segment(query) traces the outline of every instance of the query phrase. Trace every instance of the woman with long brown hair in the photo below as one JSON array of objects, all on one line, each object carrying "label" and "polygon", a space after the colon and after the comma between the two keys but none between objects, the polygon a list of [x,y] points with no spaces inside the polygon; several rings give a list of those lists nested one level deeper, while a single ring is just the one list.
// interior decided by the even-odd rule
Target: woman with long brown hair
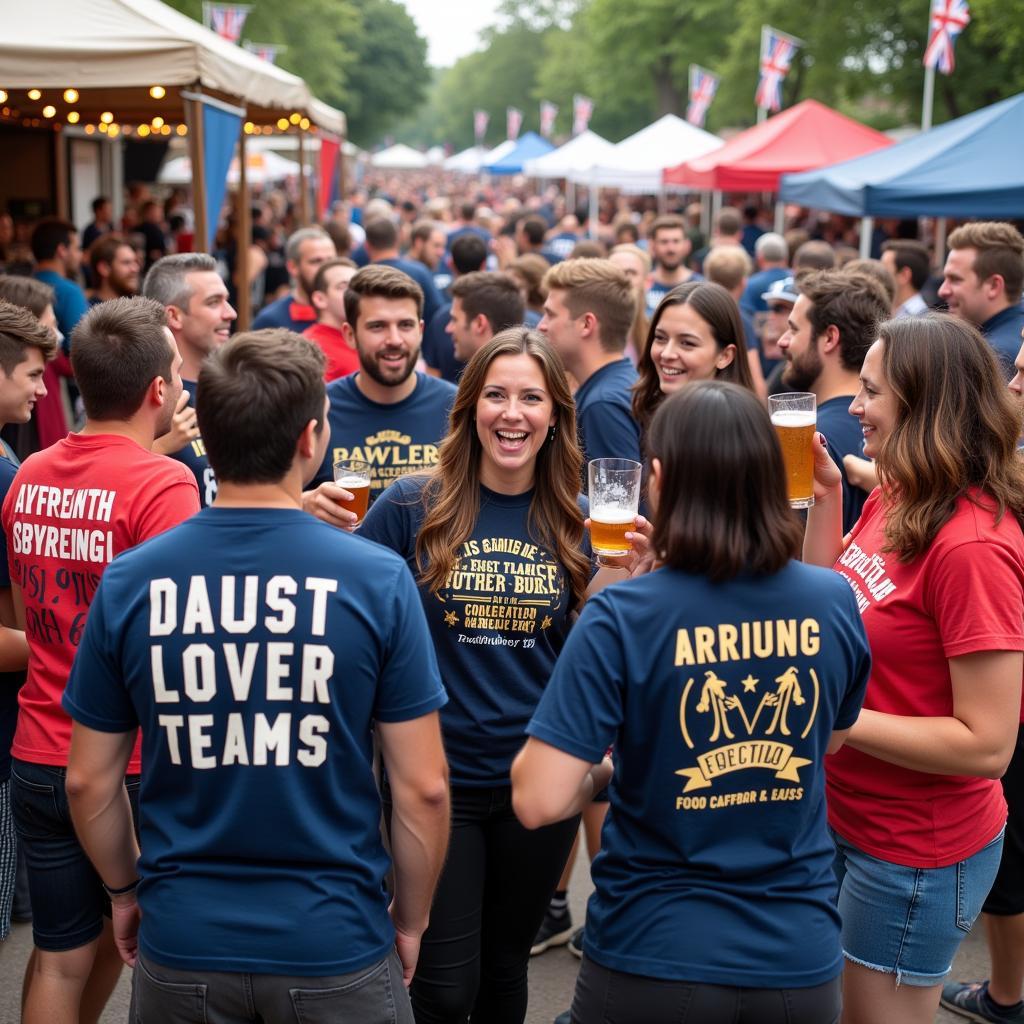
[{"label": "woman with long brown hair", "polygon": [[736,384],[754,391],[742,324],[736,302],[724,287],[708,282],[689,282],[673,289],[664,296],[652,316],[645,346],[638,365],[638,381],[634,388],[633,412],[644,432],[664,398],[692,381],[715,379]]},{"label": "woman with long brown hair", "polygon": [[559,358],[543,337],[522,327],[500,332],[471,358],[463,373],[436,468],[431,473],[398,480],[376,501],[359,532],[403,554],[416,576],[449,700],[441,716],[451,775],[452,821],[450,848],[411,989],[418,1024],[473,1019],[498,1024],[521,1024],[526,1015],[528,953],[576,833],[579,817],[530,832],[517,821],[511,807],[510,766],[591,578],[579,489],[582,467],[573,402]]},{"label": "woman with long brown hair", "polygon": [[808,517],[804,551],[807,562],[834,566],[853,588],[871,645],[873,664],[864,709],[845,746],[828,764],[829,821],[835,835],[843,928],[845,1024],[891,1021],[920,1024],[932,1021],[954,954],[978,914],[998,868],[1007,810],[999,780],[1010,759],[1017,735],[1024,655],[1024,466],[1015,450],[1021,422],[990,347],[975,328],[962,319],[933,314],[885,322],[864,360],[860,390],[849,408],[863,426],[865,456],[876,460],[879,481],[848,537],[841,536],[841,476],[821,443],[815,447],[815,504]]}]

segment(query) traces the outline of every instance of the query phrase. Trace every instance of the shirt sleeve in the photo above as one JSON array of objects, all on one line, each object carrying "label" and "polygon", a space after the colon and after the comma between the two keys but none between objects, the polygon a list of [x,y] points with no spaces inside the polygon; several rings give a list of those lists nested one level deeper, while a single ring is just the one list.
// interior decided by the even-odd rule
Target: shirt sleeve
[{"label": "shirt sleeve", "polygon": [[452,339],[445,329],[449,315],[449,310],[443,306],[429,321],[425,330],[422,347],[422,355],[427,366],[439,371],[444,369],[444,361],[442,357],[446,345],[448,350],[452,350]]},{"label": "shirt sleeve", "polygon": [[614,741],[624,718],[624,690],[626,674],[622,632],[604,593],[589,600],[577,624],[572,630],[555,666],[551,679],[526,730],[528,734],[570,755],[597,764]]},{"label": "shirt sleeve", "polygon": [[140,511],[135,543],[138,544],[182,523],[200,510],[199,490],[194,475],[178,463],[168,460],[176,471],[172,474],[166,474],[165,483],[155,486],[151,498]]},{"label": "shirt sleeve", "polygon": [[599,458],[620,458],[641,462],[639,427],[635,420],[626,408],[614,402],[600,401],[589,406],[579,415],[578,426],[585,443],[585,455],[588,462]]},{"label": "shirt sleeve", "polygon": [[116,656],[118,641],[110,632],[107,596],[111,588],[108,569],[101,579],[90,608],[82,640],[76,652],[71,672],[62,699],[62,707],[73,720],[100,732],[117,733],[131,732],[138,727],[138,719],[125,685],[120,659]]}]

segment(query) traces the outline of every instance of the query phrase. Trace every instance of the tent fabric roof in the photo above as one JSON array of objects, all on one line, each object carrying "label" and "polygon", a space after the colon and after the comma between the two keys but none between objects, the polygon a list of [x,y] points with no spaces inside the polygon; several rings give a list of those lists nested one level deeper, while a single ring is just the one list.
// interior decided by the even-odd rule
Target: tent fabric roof
[{"label": "tent fabric roof", "polygon": [[380,151],[372,156],[370,162],[373,167],[384,169],[421,169],[428,166],[428,159],[424,154],[407,145],[399,143]]},{"label": "tent fabric roof", "polygon": [[473,146],[459,152],[447,158],[442,165],[443,169],[460,173],[473,174],[477,173],[490,152],[486,147]]},{"label": "tent fabric roof", "polygon": [[488,173],[498,175],[506,175],[517,174],[522,172],[525,161],[537,158],[553,150],[555,146],[534,132],[527,132],[515,142],[513,148],[497,159],[492,158],[480,169]]},{"label": "tent fabric roof", "polygon": [[892,145],[888,137],[812,99],[808,99],[735,136],[714,152],[665,170],[664,183],[683,185],[703,190],[776,192],[782,173],[804,171],[850,159]]},{"label": "tent fabric roof", "polygon": [[31,3],[5,5],[0,42],[0,60],[5,88],[20,88],[97,90],[200,85],[264,110],[303,111],[319,126],[333,132],[345,133],[345,114],[315,99],[302,79],[225,40],[187,16],[155,0],[36,0]]},{"label": "tent fabric roof", "polygon": [[1024,134],[1024,93],[949,122],[885,150],[808,173],[785,175],[780,186],[782,200],[849,215],[905,217],[922,216],[1016,218],[1024,208],[1024,162],[1020,157],[1020,141]]},{"label": "tent fabric roof", "polygon": [[662,188],[662,172],[666,167],[701,156],[722,146],[722,140],[674,115],[668,114],[618,143],[610,153],[596,165],[569,176],[577,183],[618,188],[635,193],[656,192]]},{"label": "tent fabric roof", "polygon": [[613,144],[590,130],[586,130],[560,147],[538,158],[525,161],[523,170],[526,175],[539,178],[563,178],[572,173],[586,170],[606,157],[614,148]]}]

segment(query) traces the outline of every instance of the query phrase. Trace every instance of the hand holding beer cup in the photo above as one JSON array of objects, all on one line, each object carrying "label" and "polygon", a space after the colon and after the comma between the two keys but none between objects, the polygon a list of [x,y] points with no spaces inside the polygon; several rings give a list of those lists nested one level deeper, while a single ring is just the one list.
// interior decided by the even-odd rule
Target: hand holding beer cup
[{"label": "hand holding beer cup", "polygon": [[337,500],[343,509],[356,515],[354,526],[358,526],[367,513],[371,477],[369,463],[353,460],[339,460],[333,464],[334,483],[344,490]]},{"label": "hand holding beer cup", "polygon": [[796,509],[804,509],[813,506],[815,501],[814,475],[815,459],[816,396],[810,393],[792,393],[768,396],[770,416],[782,449],[787,481],[787,487],[790,506]]},{"label": "hand holding beer cup", "polygon": [[626,535],[636,531],[642,473],[642,464],[631,460],[608,458],[589,462],[588,471],[590,514],[588,521],[592,548],[601,564],[621,565],[618,560],[633,553],[633,546]]}]

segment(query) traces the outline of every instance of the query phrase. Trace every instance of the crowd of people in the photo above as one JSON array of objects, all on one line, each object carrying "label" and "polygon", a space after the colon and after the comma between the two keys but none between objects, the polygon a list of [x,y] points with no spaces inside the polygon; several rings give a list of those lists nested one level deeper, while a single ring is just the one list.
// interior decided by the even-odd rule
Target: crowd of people
[{"label": "crowd of people", "polygon": [[[562,1023],[927,1024],[941,1004],[975,1021],[1024,1021],[1024,532],[1024,306],[1024,238],[1011,223],[964,223],[935,254],[904,223],[880,223],[870,259],[859,259],[849,223],[794,212],[784,234],[768,231],[757,206],[722,208],[705,236],[699,206],[660,214],[644,200],[610,200],[592,225],[557,194],[485,193],[413,176],[354,191],[321,226],[298,226],[279,195],[256,204],[249,280],[240,281],[232,241],[196,252],[179,196],[170,210],[139,190],[120,229],[103,197],[83,234],[59,218],[14,230],[0,219],[0,501],[0,939],[14,918],[33,922],[21,1009],[27,1024],[98,1021],[126,962],[133,967],[132,1022],[324,1021],[523,1024],[530,957],[566,944],[582,962]],[[642,493],[624,557],[594,554],[586,466],[601,458],[643,466]],[[767,398],[794,391],[815,396],[813,507],[795,512]],[[956,951],[979,915],[984,918],[993,971],[987,982],[950,977]],[[584,922],[572,921],[567,896],[582,825],[594,887]],[[369,473],[369,510],[361,515],[335,467],[359,464]],[[250,330],[236,331],[236,297],[244,287],[258,310]]]}]

